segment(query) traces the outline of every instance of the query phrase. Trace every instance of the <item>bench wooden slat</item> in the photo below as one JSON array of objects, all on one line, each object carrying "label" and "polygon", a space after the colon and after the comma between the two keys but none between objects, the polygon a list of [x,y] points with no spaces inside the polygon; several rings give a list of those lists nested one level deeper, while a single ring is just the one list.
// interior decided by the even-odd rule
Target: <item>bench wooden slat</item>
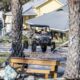
[{"label": "bench wooden slat", "polygon": [[33,73],[44,74],[49,74],[50,72],[50,70],[43,70],[31,69],[27,69],[26,72],[29,73]]},{"label": "bench wooden slat", "polygon": [[47,60],[41,60],[29,59],[17,58],[19,59],[13,58],[9,61],[12,63],[22,63],[27,64],[31,64],[36,65],[34,64],[39,65],[43,65],[47,66],[48,65],[49,66],[54,65],[54,66],[58,64],[58,62],[57,61]]}]

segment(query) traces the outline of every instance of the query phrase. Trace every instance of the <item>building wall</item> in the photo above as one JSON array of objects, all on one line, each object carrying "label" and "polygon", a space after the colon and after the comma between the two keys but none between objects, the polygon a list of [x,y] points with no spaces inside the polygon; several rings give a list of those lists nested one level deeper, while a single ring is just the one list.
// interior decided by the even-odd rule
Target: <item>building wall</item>
[{"label": "building wall", "polygon": [[24,29],[28,29],[29,25],[28,27],[27,20],[34,18],[36,16],[23,16],[23,27]]},{"label": "building wall", "polygon": [[58,1],[54,0],[52,0],[39,7],[37,9],[38,16],[43,15],[43,14],[51,12],[57,9],[58,9],[64,5],[62,4]]},{"label": "building wall", "polygon": [[28,28],[28,26],[26,22],[29,18],[28,16],[23,16],[23,27],[24,29]]},{"label": "building wall", "polygon": [[4,24],[4,18],[3,17],[4,11],[0,11],[0,36],[4,35],[3,34],[3,30]]},{"label": "building wall", "polygon": [[[8,16],[8,14],[5,19],[5,22],[6,32],[10,32],[12,28],[12,16]],[[23,18],[23,25],[25,30],[26,26],[26,22],[25,21],[29,19],[27,18],[29,17],[25,16]]]},{"label": "building wall", "polygon": [[[7,15],[5,19],[5,25],[6,29],[5,27],[6,31],[6,32],[10,32],[12,28],[12,16]],[[36,16],[23,16],[23,29],[28,29],[28,24],[25,22],[28,20],[35,17]]]},{"label": "building wall", "polygon": [[10,32],[12,28],[12,16],[7,15],[5,18],[5,29],[6,33]]}]

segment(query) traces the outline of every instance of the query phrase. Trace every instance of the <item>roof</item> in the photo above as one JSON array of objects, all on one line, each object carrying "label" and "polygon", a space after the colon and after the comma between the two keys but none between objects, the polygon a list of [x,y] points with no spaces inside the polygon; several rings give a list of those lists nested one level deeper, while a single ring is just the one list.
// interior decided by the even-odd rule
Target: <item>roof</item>
[{"label": "roof", "polygon": [[33,3],[31,1],[27,3],[26,3],[22,6],[23,10],[23,12],[25,12],[33,7],[32,6]]},{"label": "roof", "polygon": [[[36,15],[35,10],[34,12],[33,7],[38,7],[43,4],[47,2],[48,1],[50,0],[36,0],[34,1],[30,1],[27,3],[26,3],[22,6],[23,10],[23,15],[29,15],[28,13],[30,13],[30,15],[34,15]],[[5,15],[11,16],[13,14],[11,12],[7,12]],[[65,0],[63,0],[63,1],[64,1]],[[29,11],[29,10],[30,10],[31,11]],[[27,11],[28,11],[28,12],[27,12]]]},{"label": "roof", "polygon": [[61,7],[62,8],[57,9],[57,11],[62,9],[64,11],[69,13],[69,9],[68,4],[65,5]]},{"label": "roof", "polygon": [[[36,15],[37,15],[34,10],[35,9],[31,9],[27,11],[26,11],[23,13],[21,14],[24,16]],[[5,13],[5,15],[10,16],[12,16],[12,12],[9,12]]]},{"label": "roof", "polygon": [[62,4],[66,5],[68,3],[67,0],[59,0]]},{"label": "roof", "polygon": [[[23,16],[28,15],[36,15],[36,14],[32,6],[33,3],[31,1],[27,3],[22,6],[23,9],[22,14]],[[5,15],[12,16],[12,12],[8,12],[6,13],[5,14]]]},{"label": "roof", "polygon": [[66,12],[62,10],[60,11],[54,11],[50,13],[42,15],[42,16],[28,20],[27,23],[30,25],[35,25],[38,26],[36,25],[40,26],[38,25],[42,26],[40,25],[44,26],[48,26],[53,29],[55,30],[62,31],[67,31],[69,27],[69,20],[68,15],[70,15]]},{"label": "roof", "polygon": [[23,13],[22,15],[25,16],[30,15],[28,16],[33,15],[37,15],[34,9],[32,8],[28,10]]},{"label": "roof", "polygon": [[[38,7],[51,0],[35,0],[33,1],[29,1],[29,2],[24,4],[23,7],[24,11],[26,9],[29,9],[31,7]],[[56,0],[58,2],[62,4],[63,2],[63,4],[66,3],[66,0],[60,0],[60,2]]]},{"label": "roof", "polygon": [[35,0],[33,3],[34,8],[35,7],[38,7],[47,2],[48,1],[50,0]]}]

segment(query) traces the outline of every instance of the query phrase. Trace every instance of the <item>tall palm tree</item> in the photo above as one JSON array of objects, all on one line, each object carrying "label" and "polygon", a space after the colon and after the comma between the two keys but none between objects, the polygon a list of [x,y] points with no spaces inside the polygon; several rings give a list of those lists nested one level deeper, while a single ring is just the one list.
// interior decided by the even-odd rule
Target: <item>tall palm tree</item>
[{"label": "tall palm tree", "polygon": [[67,57],[66,70],[64,75],[67,80],[80,80],[80,0],[68,0],[69,8],[69,14],[70,12],[69,21],[70,22],[69,25],[70,23],[69,27],[70,25],[69,32],[69,51],[67,55]]},{"label": "tall palm tree", "polygon": [[21,0],[13,0],[11,1],[12,13],[12,19],[13,17],[12,22],[12,56],[17,57],[17,56],[20,57],[24,56],[23,52],[22,41],[22,31],[23,23],[22,10],[22,5],[20,1]]}]

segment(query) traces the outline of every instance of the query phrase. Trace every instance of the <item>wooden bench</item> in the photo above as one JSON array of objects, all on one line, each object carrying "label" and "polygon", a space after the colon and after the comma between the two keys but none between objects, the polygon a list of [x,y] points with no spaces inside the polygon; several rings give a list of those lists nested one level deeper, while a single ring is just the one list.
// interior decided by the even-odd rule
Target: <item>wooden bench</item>
[{"label": "wooden bench", "polygon": [[16,68],[20,66],[20,67],[24,64],[31,65],[29,64],[34,65],[47,66],[51,67],[49,68],[51,69],[47,70],[42,69],[44,70],[40,69],[36,69],[30,68],[28,67],[23,69],[27,72],[25,73],[31,73],[36,74],[40,73],[38,74],[44,74],[45,75],[45,79],[48,79],[49,75],[49,73],[52,77],[53,78],[57,78],[57,71],[59,63],[58,61],[54,60],[44,60],[40,59],[42,60],[38,59],[34,59],[22,58],[11,58],[10,61],[12,67]]}]

